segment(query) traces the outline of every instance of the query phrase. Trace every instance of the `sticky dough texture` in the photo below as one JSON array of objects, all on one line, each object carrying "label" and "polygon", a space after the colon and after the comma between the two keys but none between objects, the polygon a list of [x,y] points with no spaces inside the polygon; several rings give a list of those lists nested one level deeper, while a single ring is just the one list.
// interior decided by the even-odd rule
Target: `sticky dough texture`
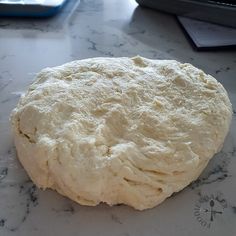
[{"label": "sticky dough texture", "polygon": [[81,204],[93,206],[105,201],[110,205],[123,203],[140,210],[151,208],[159,204],[173,193],[179,191],[196,179],[216,152],[221,148],[229,128],[232,114],[231,104],[224,87],[211,76],[189,64],[182,64],[173,60],[152,60],[137,56],[133,58],[97,58],[75,61],[57,67],[45,69],[38,74],[36,82],[31,85],[28,90],[12,113],[11,118],[15,142],[19,159],[31,178],[42,189],[51,188]]}]

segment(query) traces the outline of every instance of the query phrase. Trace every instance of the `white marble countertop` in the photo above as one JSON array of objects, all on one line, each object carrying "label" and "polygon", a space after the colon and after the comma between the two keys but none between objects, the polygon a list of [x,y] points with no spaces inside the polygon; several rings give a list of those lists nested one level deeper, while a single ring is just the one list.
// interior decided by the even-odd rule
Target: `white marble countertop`
[{"label": "white marble countertop", "polygon": [[[236,104],[236,52],[195,52],[187,41],[174,17],[146,9],[140,9],[133,0],[83,0],[78,6],[75,1],[70,0],[60,14],[50,19],[16,19],[0,18],[0,25],[0,235],[34,236],[47,235],[68,235],[135,236],[145,235],[166,236],[200,236],[217,235],[236,236]],[[20,96],[31,82],[35,74],[44,67],[59,65],[72,60],[90,57],[105,56],[133,56],[138,54],[149,58],[176,59],[183,62],[189,62],[216,77],[225,87],[228,92],[234,108],[234,113],[230,131],[221,152],[215,156],[199,179],[184,190],[168,199],[161,205],[153,209],[140,212],[125,206],[108,207],[102,204],[96,207],[87,207],[81,206],[49,190],[44,191],[37,189],[29,179],[24,170],[17,160],[9,125],[9,114],[17,103]],[[211,213],[210,200],[215,202]]]}]

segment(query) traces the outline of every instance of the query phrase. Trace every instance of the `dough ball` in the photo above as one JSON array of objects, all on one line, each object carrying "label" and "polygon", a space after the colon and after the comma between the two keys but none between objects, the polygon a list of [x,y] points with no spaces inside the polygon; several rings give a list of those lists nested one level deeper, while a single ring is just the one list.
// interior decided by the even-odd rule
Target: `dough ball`
[{"label": "dough ball", "polygon": [[152,60],[137,56],[133,58],[95,58],[75,61],[53,68],[46,68],[38,74],[36,80],[20,100],[17,106],[13,111],[11,117],[15,143],[19,159],[34,183],[39,187],[44,189],[49,188],[54,189],[63,195],[83,205],[95,206],[101,202],[111,205],[124,203],[140,210],[154,207],[163,201],[172,194],[181,190],[198,177],[214,154],[220,150],[227,134],[232,116],[232,107],[226,92],[222,85],[209,75],[189,64],[182,64],[173,60]]}]

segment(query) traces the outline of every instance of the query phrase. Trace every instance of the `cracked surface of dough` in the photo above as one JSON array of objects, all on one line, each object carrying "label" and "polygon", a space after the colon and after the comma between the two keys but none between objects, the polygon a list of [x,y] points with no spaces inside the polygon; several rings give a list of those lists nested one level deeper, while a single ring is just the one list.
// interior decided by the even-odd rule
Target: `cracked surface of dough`
[{"label": "cracked surface of dough", "polygon": [[209,75],[189,64],[182,64],[173,60],[152,60],[137,56],[133,58],[97,58],[75,61],[53,68],[47,68],[39,73],[36,80],[30,87],[17,106],[13,111],[11,117],[15,143],[19,159],[31,178],[42,189],[51,188],[79,203],[85,205],[96,205],[104,201],[110,205],[123,203],[140,210],[151,208],[159,204],[173,193],[179,191],[198,177],[209,161],[221,148],[229,128],[232,114],[232,108],[226,92],[222,85]]}]

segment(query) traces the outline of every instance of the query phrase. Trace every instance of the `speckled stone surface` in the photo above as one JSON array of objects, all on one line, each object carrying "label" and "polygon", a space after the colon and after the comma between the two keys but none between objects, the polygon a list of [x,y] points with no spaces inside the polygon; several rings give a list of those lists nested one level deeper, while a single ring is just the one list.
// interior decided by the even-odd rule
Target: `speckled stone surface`
[{"label": "speckled stone surface", "polygon": [[[236,97],[236,51],[218,52],[195,52],[187,41],[174,17],[150,10],[139,8],[133,0],[84,0],[79,3],[71,0],[56,17],[45,19],[20,19],[0,18],[0,236],[15,235],[19,236],[32,235],[36,236],[47,235],[67,235],[136,236],[146,235],[165,236],[175,235],[180,236],[218,236],[223,235],[236,236]],[[140,212],[125,206],[118,206],[110,207],[102,204],[96,207],[89,207],[81,206],[69,200],[50,190],[43,191],[36,188],[30,180],[17,159],[10,130],[9,119],[10,112],[16,105],[20,96],[31,82],[38,71],[47,66],[55,66],[73,60],[91,57],[106,56],[112,57],[119,56],[133,56],[138,54],[147,58],[160,59],[174,59],[184,62],[189,62],[212,75],[223,84],[229,94],[234,111],[231,127],[222,151],[215,156],[199,179],[182,191],[174,195],[159,206],[153,209]]]}]

